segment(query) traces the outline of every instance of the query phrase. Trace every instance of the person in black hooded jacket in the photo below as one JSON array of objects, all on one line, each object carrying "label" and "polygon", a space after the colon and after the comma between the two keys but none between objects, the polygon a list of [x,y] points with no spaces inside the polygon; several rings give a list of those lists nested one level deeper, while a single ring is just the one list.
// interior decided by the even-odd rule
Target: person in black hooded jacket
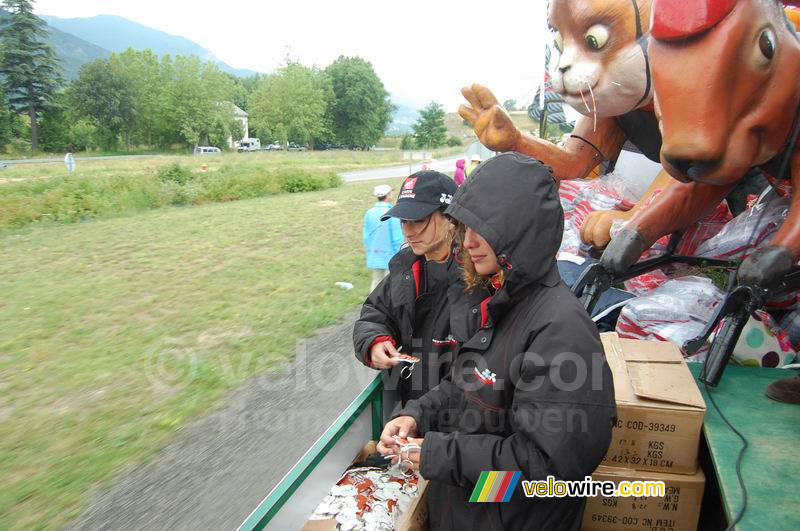
[{"label": "person in black hooded jacket", "polygon": [[[389,262],[389,274],[368,297],[354,326],[353,336],[356,357],[370,367],[383,370],[385,419],[397,407],[414,398],[418,398],[437,385],[449,371],[456,339],[451,335],[448,288],[451,283],[460,283],[461,270],[452,253],[453,226],[444,213],[458,187],[453,180],[440,172],[420,171],[408,177],[401,187],[395,206],[384,214],[383,218],[400,217],[402,231],[409,245],[398,252]],[[412,369],[398,359],[401,353],[421,359]],[[410,378],[402,378],[401,373],[410,374]]]},{"label": "person in black hooded jacket", "polygon": [[409,456],[429,482],[429,525],[431,530],[507,530],[579,529],[586,500],[579,498],[526,498],[519,482],[507,503],[469,503],[471,495],[483,471],[520,471],[522,480],[582,480],[593,472],[608,449],[616,414],[613,383],[595,325],[558,275],[555,260],[563,229],[563,215],[550,169],[531,158],[515,153],[504,153],[482,164],[459,190],[445,213],[456,220],[467,285],[473,287],[487,286],[491,294],[487,297],[476,289],[461,296],[451,291],[451,318],[453,330],[468,337],[459,348],[451,373],[435,388],[417,400],[410,401],[384,429],[378,449],[385,455],[398,454],[394,436],[406,437],[422,446],[420,451]]}]

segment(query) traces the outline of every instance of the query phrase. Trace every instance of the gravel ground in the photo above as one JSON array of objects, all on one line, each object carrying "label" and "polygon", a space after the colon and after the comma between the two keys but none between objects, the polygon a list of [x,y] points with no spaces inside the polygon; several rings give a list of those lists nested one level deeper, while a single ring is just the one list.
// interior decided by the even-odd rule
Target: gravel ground
[{"label": "gravel ground", "polygon": [[235,529],[371,379],[376,374],[357,362],[352,352],[352,326],[358,314],[350,313],[342,323],[322,330],[308,340],[284,373],[258,376],[230,393],[223,408],[189,424],[174,441],[149,462],[126,473],[109,489],[91,495],[88,509],[71,525],[69,529],[136,529]]}]

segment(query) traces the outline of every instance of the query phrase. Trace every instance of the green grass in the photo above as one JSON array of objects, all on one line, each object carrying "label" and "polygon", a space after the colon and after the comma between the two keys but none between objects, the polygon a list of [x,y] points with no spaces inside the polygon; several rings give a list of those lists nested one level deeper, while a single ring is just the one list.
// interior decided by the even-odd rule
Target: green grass
[{"label": "green grass", "polygon": [[[375,182],[346,185],[336,189],[182,208],[167,208],[114,218],[64,225],[35,225],[0,233],[0,294],[0,508],[0,529],[59,528],[82,511],[89,489],[106,485],[125,468],[153,456],[191,418],[216,406],[225,391],[283,356],[292,356],[296,339],[337,320],[363,300],[370,282],[361,251],[361,221]],[[163,351],[169,372],[181,376],[190,372],[191,358],[197,360],[195,377],[180,389],[153,385],[147,375],[147,362]],[[356,288],[345,292],[333,284],[340,280],[352,281]],[[176,345],[190,354],[182,357],[167,349]],[[240,371],[239,360],[252,354],[249,364]]]},{"label": "green grass", "polygon": [[513,111],[509,113],[512,119],[512,121],[520,130],[532,133],[538,133],[539,127],[539,123],[531,118],[529,116],[527,111]]},{"label": "green grass", "polygon": [[[0,173],[0,230],[32,223],[72,222],[99,217],[112,217],[137,211],[173,205],[201,204],[257,197],[284,192],[308,191],[338,185],[335,172],[402,162],[402,154],[396,151],[373,152],[329,151],[325,152],[250,153],[197,157],[162,156],[128,159],[79,161],[77,171],[69,175],[62,164],[13,165]],[[182,166],[185,177],[178,180],[164,177],[164,168]]]},{"label": "green grass", "polygon": [[[219,155],[196,156],[160,155],[127,159],[97,160],[78,160],[75,176],[103,177],[152,174],[161,166],[175,162],[185,165],[198,172],[205,163],[211,172],[226,166],[245,168],[260,168],[266,170],[291,167],[313,168],[319,171],[345,171],[403,162],[402,151],[366,151],[333,150],[331,151],[296,152],[223,153]],[[52,164],[28,164],[12,165],[0,172],[0,184],[16,182],[22,180],[48,178],[68,175],[64,163]]]},{"label": "green grass", "polygon": [[253,166],[226,165],[213,172],[192,170],[178,163],[172,163],[160,167],[153,173],[107,176],[74,176],[45,179],[31,179],[0,185],[0,229],[23,226],[32,223],[71,223],[99,217],[112,217],[132,212],[174,206],[196,205],[212,202],[225,202],[277,194],[319,190],[339,186],[342,180],[332,171],[321,172],[300,167],[274,168],[266,169]]}]

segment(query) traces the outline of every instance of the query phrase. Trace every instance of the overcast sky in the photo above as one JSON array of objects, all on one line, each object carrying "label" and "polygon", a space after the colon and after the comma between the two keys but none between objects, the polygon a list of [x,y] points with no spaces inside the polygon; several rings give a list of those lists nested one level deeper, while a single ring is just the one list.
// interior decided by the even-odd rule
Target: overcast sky
[{"label": "overcast sky", "polygon": [[89,17],[101,14],[117,15],[168,33],[185,37],[199,44],[233,67],[268,72],[277,67],[289,46],[293,57],[306,65],[326,66],[340,55],[357,55],[370,61],[395,101],[420,108],[434,99],[449,111],[454,111],[461,102],[460,87],[477,81],[492,88],[499,99],[530,100],[542,77],[546,1],[500,2],[413,0],[383,2],[376,0],[247,1],[205,2],[180,0],[35,0],[36,13],[67,18]]}]

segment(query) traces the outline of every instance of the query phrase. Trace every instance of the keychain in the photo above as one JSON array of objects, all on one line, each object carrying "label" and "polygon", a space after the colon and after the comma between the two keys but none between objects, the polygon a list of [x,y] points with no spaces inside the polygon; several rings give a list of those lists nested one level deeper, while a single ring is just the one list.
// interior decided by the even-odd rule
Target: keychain
[{"label": "keychain", "polygon": [[[400,374],[402,379],[410,379],[414,368],[415,364],[421,361],[420,358],[415,357],[405,354],[401,354],[395,358],[402,362],[408,364],[402,368]],[[396,350],[399,354],[402,349],[402,346]]]},{"label": "keychain", "polygon": [[394,459],[395,457],[399,457],[399,461],[398,466],[402,474],[407,478],[414,477],[415,473],[413,463],[408,456],[412,452],[417,452],[421,451],[421,446],[418,444],[409,442],[406,438],[402,438],[394,434],[393,438],[399,447],[399,454],[395,455],[386,456],[386,459]]}]

